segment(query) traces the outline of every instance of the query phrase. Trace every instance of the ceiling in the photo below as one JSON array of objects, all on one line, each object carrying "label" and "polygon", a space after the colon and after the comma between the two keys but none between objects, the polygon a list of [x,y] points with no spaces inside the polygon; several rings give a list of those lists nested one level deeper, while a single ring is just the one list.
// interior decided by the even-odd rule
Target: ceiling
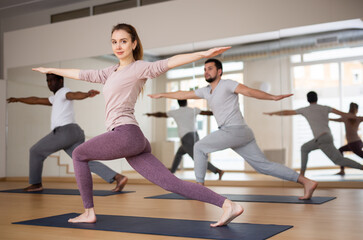
[{"label": "ceiling", "polygon": [[1,0],[0,3],[0,19],[18,16],[20,15],[27,14],[31,12],[42,11],[44,10],[76,3],[86,1],[90,1],[88,0]]}]

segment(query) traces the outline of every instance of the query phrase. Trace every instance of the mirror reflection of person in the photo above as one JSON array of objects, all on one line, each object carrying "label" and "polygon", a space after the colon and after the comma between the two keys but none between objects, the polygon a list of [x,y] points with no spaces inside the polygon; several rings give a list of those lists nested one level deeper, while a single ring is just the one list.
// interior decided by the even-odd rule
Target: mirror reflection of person
[{"label": "mirror reflection of person", "polygon": [[[30,148],[29,169],[29,183],[32,184],[23,190],[30,192],[43,190],[42,181],[43,162],[49,155],[62,149],[71,157],[74,149],[85,141],[85,137],[84,132],[75,121],[73,105],[73,100],[82,100],[87,98],[91,98],[99,94],[99,91],[93,90],[86,92],[73,92],[68,88],[64,87],[63,77],[53,74],[47,74],[46,77],[48,88],[55,94],[47,98],[32,97],[18,98],[11,97],[7,99],[7,103],[12,103],[19,102],[32,105],[43,105],[52,107],[51,122],[51,132],[40,140]],[[105,165],[99,162],[94,161],[89,163],[90,169],[106,181],[110,183],[116,181],[116,187],[111,191],[121,191],[127,181],[126,177],[115,172]]]},{"label": "mirror reflection of person", "polygon": [[252,131],[245,122],[239,107],[239,94],[249,97],[265,100],[273,100],[277,101],[291,96],[293,94],[277,95],[272,95],[256,89],[250,88],[245,85],[232,80],[226,80],[220,79],[223,73],[222,64],[218,59],[209,59],[205,62],[204,69],[204,76],[209,85],[194,91],[182,91],[153,94],[148,95],[152,98],[192,99],[206,99],[210,108],[211,109],[218,124],[218,130],[208,135],[196,143],[194,149],[195,171],[196,179],[198,183],[204,185],[204,181],[207,167],[208,155],[209,153],[230,148],[241,156],[258,172],[302,184],[304,188],[304,195],[299,199],[310,199],[317,186],[317,182],[311,180],[283,165],[267,160],[263,153],[258,147]]},{"label": "mirror reflection of person", "polygon": [[308,159],[308,155],[311,151],[319,149],[323,151],[324,153],[334,164],[363,170],[363,166],[357,162],[350,159],[344,157],[334,145],[333,138],[328,124],[329,120],[328,113],[333,113],[339,115],[343,117],[348,118],[354,117],[354,115],[345,113],[331,107],[318,104],[318,96],[316,92],[310,91],[307,95],[307,101],[309,102],[309,106],[301,108],[294,110],[285,110],[274,112],[264,113],[271,116],[275,115],[282,116],[289,116],[296,115],[300,114],[306,118],[308,122],[313,133],[314,138],[301,146],[301,174],[304,175],[306,170]]},{"label": "mirror reflection of person", "polygon": [[[146,113],[147,116],[160,117],[164,118],[173,117],[177,125],[179,137],[180,137],[181,145],[177,151],[172,164],[171,171],[173,173],[175,173],[182,159],[182,156],[187,153],[193,161],[194,144],[199,141],[199,137],[198,133],[195,129],[196,118],[198,114],[210,116],[214,114],[210,111],[203,111],[198,108],[191,108],[186,105],[188,105],[187,100],[178,100],[179,108],[177,109],[166,112]],[[216,174],[219,173],[219,179],[220,181],[224,173],[221,169],[219,169],[209,162],[208,163],[207,169]]]},{"label": "mirror reflection of person", "polygon": [[202,59],[218,55],[229,49],[230,47],[213,48],[208,50],[186,54],[179,54],[163,60],[152,62],[143,61],[143,48],[135,28],[128,24],[123,23],[115,25],[111,32],[111,43],[113,52],[119,60],[118,64],[99,70],[62,69],[56,68],[36,68],[32,70],[44,73],[52,73],[75,79],[104,84],[103,91],[106,104],[106,123],[108,131],[87,141],[76,148],[73,154],[73,159],[76,177],[85,210],[82,214],[67,221],[74,223],[84,222],[93,223],[97,221],[93,202],[92,179],[89,168],[87,163],[95,159],[100,160],[111,160],[124,157],[133,168],[148,180],[171,192],[177,193],[185,197],[209,203],[222,208],[223,213],[217,223],[211,224],[212,228],[225,225],[244,212],[242,206],[220,195],[205,187],[192,182],[184,181],[176,177],[156,158],[151,153],[150,144],[139,127],[134,114],[135,105],[139,95],[147,79],[156,77],[170,69]]},{"label": "mirror reflection of person", "polygon": [[[359,124],[363,121],[363,117],[358,116],[354,118],[344,117],[342,117],[338,119],[328,119],[336,122],[340,122],[344,123],[346,135],[347,144],[339,148],[339,150],[342,154],[347,151],[350,151],[354,153],[360,157],[363,158],[363,153],[362,149],[363,147],[363,143],[358,134]],[[358,104],[352,102],[350,105],[349,111],[348,113],[352,114],[355,116],[357,115],[359,106],[358,105]],[[336,173],[339,175],[345,175],[345,171],[344,166],[341,166],[340,172]]]}]

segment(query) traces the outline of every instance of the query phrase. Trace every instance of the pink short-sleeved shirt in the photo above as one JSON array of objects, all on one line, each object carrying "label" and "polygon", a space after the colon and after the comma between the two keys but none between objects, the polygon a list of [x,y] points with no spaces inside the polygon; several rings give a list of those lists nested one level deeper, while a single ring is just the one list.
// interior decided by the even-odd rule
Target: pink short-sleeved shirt
[{"label": "pink short-sleeved shirt", "polygon": [[79,74],[79,78],[86,81],[96,83],[100,83],[104,84],[103,91],[106,104],[106,126],[108,131],[110,131],[114,128],[120,125],[131,124],[138,125],[134,115],[134,108],[139,94],[148,78],[155,78],[168,70],[168,59],[152,62],[146,62],[141,60],[133,62],[117,72],[119,65],[115,65],[101,70],[81,70]]}]

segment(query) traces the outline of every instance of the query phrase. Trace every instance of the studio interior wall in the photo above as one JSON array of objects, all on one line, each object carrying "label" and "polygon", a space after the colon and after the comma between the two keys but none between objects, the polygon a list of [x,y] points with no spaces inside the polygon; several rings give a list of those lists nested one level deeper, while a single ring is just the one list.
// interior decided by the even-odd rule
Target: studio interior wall
[{"label": "studio interior wall", "polygon": [[[11,79],[15,69],[33,66],[54,66],[78,68],[101,68],[102,64],[78,60],[92,58],[112,53],[109,42],[111,26],[119,22],[128,22],[137,28],[146,51],[166,47],[189,45],[188,51],[193,51],[196,43],[217,39],[280,30],[278,29],[358,18],[363,18],[363,2],[358,0],[341,1],[337,0],[291,0],[287,2],[283,0],[231,0],[227,1],[211,0],[176,0],[157,4],[53,24],[46,25],[8,32],[4,33],[4,60],[5,78],[8,83],[7,96],[14,96],[40,95],[49,96],[49,90],[44,86],[39,85],[39,80],[44,83],[44,76],[32,75],[36,73],[27,73],[23,75],[27,82]],[[27,176],[28,148],[49,131],[50,110],[45,107],[11,104],[8,111],[9,120],[9,132],[15,132],[14,136],[8,138],[7,176]],[[102,96],[98,96],[94,99],[88,99],[76,104],[77,122],[85,129],[87,137],[91,137],[104,131],[102,106],[103,101],[96,100]],[[158,131],[161,123],[157,123],[141,115],[145,112],[162,108],[162,103],[152,101],[146,97],[147,93],[162,90],[162,85],[155,86],[155,81],[150,81],[145,87],[145,94],[136,106],[136,116],[146,136],[152,139],[154,131]],[[258,69],[251,63],[245,67],[247,72],[246,83],[254,84],[254,77],[263,78],[275,87],[277,79],[258,75]],[[274,103],[257,103],[247,100],[246,119],[255,117],[251,111],[252,106],[262,109],[271,109],[275,107]],[[250,121],[249,123],[256,133],[259,144],[265,148],[276,147],[260,140],[263,133]],[[91,86],[66,81],[67,85],[75,90],[88,90]],[[49,166],[46,170],[46,174],[64,174],[50,161]],[[271,61],[266,65],[270,67],[268,72],[274,73],[279,63]],[[268,122],[279,125],[280,121],[275,119]],[[275,94],[285,88],[273,88]],[[124,167],[116,164],[114,168],[120,169]],[[90,111],[89,105],[98,106]],[[279,77],[285,77],[287,72],[282,73]],[[271,131],[270,136],[278,134]],[[5,116],[5,107],[1,109]],[[213,19],[209,16],[220,16]],[[160,136],[166,133],[161,131]],[[208,11],[204,10],[208,5]]]}]

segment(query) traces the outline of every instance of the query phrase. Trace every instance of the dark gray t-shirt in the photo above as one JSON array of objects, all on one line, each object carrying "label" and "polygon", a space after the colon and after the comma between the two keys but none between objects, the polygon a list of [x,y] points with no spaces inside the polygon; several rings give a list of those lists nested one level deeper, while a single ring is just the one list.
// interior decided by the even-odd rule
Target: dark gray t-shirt
[{"label": "dark gray t-shirt", "polygon": [[324,133],[331,133],[328,123],[329,123],[329,118],[328,116],[331,111],[332,113],[332,108],[330,107],[317,104],[312,104],[307,107],[301,108],[296,110],[297,113],[303,115],[307,120],[310,126],[314,136],[314,138],[318,138],[320,136]]},{"label": "dark gray t-shirt", "polygon": [[207,100],[208,104],[211,109],[219,127],[225,126],[238,125],[246,125],[243,117],[239,107],[239,101],[238,94],[234,93],[235,90],[239,83],[235,81],[231,80],[221,80],[211,94],[211,85],[195,90],[195,94],[199,97]]}]

